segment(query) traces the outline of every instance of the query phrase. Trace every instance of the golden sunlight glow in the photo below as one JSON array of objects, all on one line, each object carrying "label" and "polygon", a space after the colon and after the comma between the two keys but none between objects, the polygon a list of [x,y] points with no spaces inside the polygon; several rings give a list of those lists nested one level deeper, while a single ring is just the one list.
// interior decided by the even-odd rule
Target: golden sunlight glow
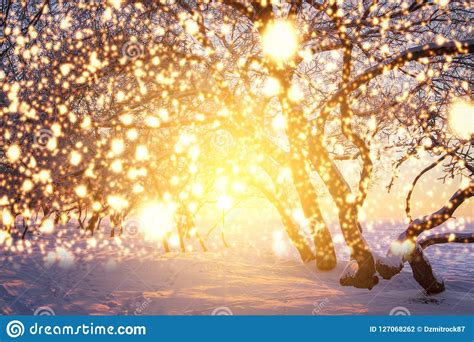
[{"label": "golden sunlight glow", "polygon": [[458,100],[453,103],[450,108],[449,119],[449,124],[453,132],[460,138],[468,140],[474,133],[474,103],[462,100]]},{"label": "golden sunlight glow", "polygon": [[300,101],[304,98],[304,94],[300,87],[297,85],[292,85],[288,92],[288,99],[294,102],[298,102]]},{"label": "golden sunlight glow", "polygon": [[46,219],[42,224],[40,227],[40,231],[44,234],[48,234],[53,232],[54,230],[54,220],[50,219]]},{"label": "golden sunlight glow", "polygon": [[115,160],[111,165],[111,170],[116,173],[118,173],[122,172],[123,168],[123,164],[122,164],[121,160]]},{"label": "golden sunlight glow", "polygon": [[277,62],[284,62],[290,59],[295,53],[298,47],[298,41],[296,31],[291,21],[279,20],[276,21],[268,27],[262,38],[262,45],[264,53],[268,55]]},{"label": "golden sunlight glow", "polygon": [[225,211],[225,210],[229,210],[232,206],[232,198],[226,195],[222,195],[217,198],[217,207]]},{"label": "golden sunlight glow", "polygon": [[125,148],[124,141],[120,139],[113,139],[112,142],[111,146],[112,148],[112,152],[117,156],[121,154],[124,150]]},{"label": "golden sunlight glow", "polygon": [[169,245],[175,248],[179,246],[180,242],[179,235],[175,234],[172,234],[169,239]]},{"label": "golden sunlight glow", "polygon": [[108,0],[109,5],[113,6],[116,10],[119,10],[122,4],[122,1],[120,0]]},{"label": "golden sunlight glow", "polygon": [[187,33],[193,35],[199,32],[199,25],[193,20],[190,19],[185,22],[185,29]]},{"label": "golden sunlight glow", "polygon": [[26,192],[27,192],[33,189],[34,185],[32,181],[28,179],[24,181],[22,185],[22,190]]},{"label": "golden sunlight glow", "polygon": [[415,244],[410,240],[406,240],[402,242],[396,241],[391,244],[390,249],[391,253],[398,256],[402,256],[410,254],[414,249],[415,248]]},{"label": "golden sunlight glow", "polygon": [[272,121],[272,126],[274,130],[279,131],[284,130],[286,126],[286,121],[285,117],[281,114],[279,114],[275,116]]},{"label": "golden sunlight glow", "polygon": [[172,203],[168,203],[154,202],[146,205],[141,209],[139,213],[140,221],[141,222],[140,227],[142,231],[147,238],[155,240],[163,238],[167,233],[172,231],[174,226],[174,220],[175,208]]},{"label": "golden sunlight glow", "polygon": [[202,195],[204,191],[204,187],[199,183],[194,183],[192,186],[192,191],[193,195],[197,196],[201,196]]},{"label": "golden sunlight glow", "polygon": [[216,179],[215,184],[216,189],[221,192],[224,191],[227,187],[228,181],[226,176],[220,176],[220,177]]},{"label": "golden sunlight glow", "polygon": [[107,197],[107,202],[113,210],[118,211],[122,210],[128,207],[129,204],[127,200],[120,196],[111,195]]},{"label": "golden sunlight glow", "polygon": [[276,78],[270,77],[265,80],[265,81],[262,89],[265,96],[269,97],[276,96],[280,91],[280,83]]},{"label": "golden sunlight glow", "polygon": [[287,247],[285,243],[284,242],[284,236],[283,231],[279,230],[278,231],[274,231],[272,234],[273,240],[273,251],[275,255],[279,256],[283,256],[288,253],[287,252]]},{"label": "golden sunlight glow", "polygon": [[14,162],[18,160],[20,158],[21,152],[21,151],[18,145],[15,144],[8,147],[6,154],[7,157],[10,162]]},{"label": "golden sunlight glow", "polygon": [[12,216],[10,212],[8,209],[4,208],[2,212],[2,221],[3,225],[8,226],[12,225],[14,223],[14,219],[13,214]]},{"label": "golden sunlight glow", "polygon": [[0,231],[0,244],[3,244],[6,240],[10,239],[10,235],[7,231],[1,230]]},{"label": "golden sunlight glow", "polygon": [[80,185],[75,188],[75,192],[77,195],[78,196],[82,198],[86,196],[87,194],[87,190],[86,186],[82,185]]},{"label": "golden sunlight glow", "polygon": [[139,145],[138,147],[137,145],[135,156],[136,160],[141,161],[147,160],[149,156],[147,147],[143,145]]},{"label": "golden sunlight glow", "polygon": [[76,166],[80,163],[82,159],[82,155],[76,151],[72,151],[70,155],[70,161],[71,165]]}]

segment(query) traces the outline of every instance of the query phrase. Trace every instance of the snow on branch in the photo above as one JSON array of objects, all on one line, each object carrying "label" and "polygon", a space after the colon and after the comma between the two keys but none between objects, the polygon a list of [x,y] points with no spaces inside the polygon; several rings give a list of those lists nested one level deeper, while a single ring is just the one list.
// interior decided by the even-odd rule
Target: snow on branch
[{"label": "snow on branch", "polygon": [[410,223],[407,229],[407,238],[415,238],[425,231],[436,227],[442,224],[452,217],[457,208],[463,204],[466,200],[474,195],[474,182],[470,182],[468,186],[460,189],[454,193],[447,203],[437,211],[429,215],[416,219]]},{"label": "snow on branch", "polygon": [[444,284],[442,279],[436,276],[423,250],[430,245],[436,244],[453,242],[464,243],[474,242],[474,238],[473,234],[455,234],[433,235],[426,238],[421,241],[417,241],[417,237],[423,232],[434,228],[442,224],[452,217],[457,208],[469,198],[474,196],[474,182],[470,182],[468,186],[460,189],[453,194],[446,204],[437,211],[429,215],[417,219],[411,222],[405,232],[400,235],[397,240],[393,242],[388,252],[386,257],[377,256],[376,265],[377,271],[383,278],[388,279],[401,272],[405,262],[409,262],[411,266],[415,280],[429,293],[438,293],[444,291]]},{"label": "snow on branch", "polygon": [[326,112],[330,108],[335,106],[339,101],[343,94],[349,94],[363,85],[367,83],[376,77],[390,70],[392,70],[405,64],[411,61],[415,61],[424,58],[440,56],[444,55],[463,54],[474,53],[474,38],[461,41],[450,41],[442,44],[432,43],[427,44],[410,48],[368,69],[340,89],[322,106],[322,112]]},{"label": "snow on branch", "polygon": [[438,244],[449,243],[474,243],[474,233],[445,233],[441,234],[436,234],[430,235],[422,239],[419,243],[422,249],[424,249],[432,245]]}]

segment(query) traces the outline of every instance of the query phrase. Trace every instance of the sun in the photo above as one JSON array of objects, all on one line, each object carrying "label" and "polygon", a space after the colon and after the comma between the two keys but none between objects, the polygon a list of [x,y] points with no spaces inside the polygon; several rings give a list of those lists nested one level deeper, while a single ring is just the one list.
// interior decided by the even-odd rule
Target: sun
[{"label": "sun", "polygon": [[474,102],[470,101],[462,100],[457,100],[450,106],[449,113],[449,125],[451,129],[455,135],[462,139],[469,140],[474,134]]},{"label": "sun", "polygon": [[289,60],[295,53],[298,47],[298,42],[296,30],[292,22],[285,20],[278,20],[268,26],[262,37],[262,46],[264,53],[277,62],[284,62]]},{"label": "sun", "polygon": [[151,202],[142,207],[139,213],[141,232],[148,238],[152,240],[157,240],[163,238],[168,233],[172,231],[175,224],[174,218],[175,210],[173,203]]}]

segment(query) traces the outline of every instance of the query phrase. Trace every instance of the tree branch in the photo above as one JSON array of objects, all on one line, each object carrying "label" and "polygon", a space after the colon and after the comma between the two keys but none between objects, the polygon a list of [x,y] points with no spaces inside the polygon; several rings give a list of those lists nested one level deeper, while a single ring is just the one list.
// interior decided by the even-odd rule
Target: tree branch
[{"label": "tree branch", "polygon": [[411,61],[415,61],[424,58],[444,55],[463,54],[474,53],[474,38],[461,41],[450,41],[442,44],[432,43],[427,44],[410,48],[370,68],[345,85],[330,98],[322,107],[321,113],[328,112],[330,108],[338,104],[343,94],[349,94],[363,85],[367,83],[376,77],[388,71],[401,66]]}]

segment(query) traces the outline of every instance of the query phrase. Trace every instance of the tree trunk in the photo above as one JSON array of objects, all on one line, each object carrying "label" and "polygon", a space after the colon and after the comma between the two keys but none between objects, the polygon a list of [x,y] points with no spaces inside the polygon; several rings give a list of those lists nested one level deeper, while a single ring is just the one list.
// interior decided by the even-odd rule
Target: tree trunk
[{"label": "tree trunk", "polygon": [[197,237],[203,251],[205,252],[209,251],[208,250],[202,238],[198,232],[196,232],[196,237]]},{"label": "tree trunk", "polygon": [[163,236],[162,241],[162,242],[165,253],[169,253],[170,251],[169,245],[165,236],[164,238]]},{"label": "tree trunk", "polygon": [[[286,98],[283,95],[280,99],[283,112],[287,121],[287,135],[290,146],[290,166],[292,173],[293,179],[301,204],[305,217],[310,221],[310,230],[316,249],[316,263],[319,270],[330,270],[336,267],[337,261],[333,243],[331,235],[322,215],[319,205],[319,201],[315,187],[311,181],[309,171],[306,164],[307,144],[307,140],[311,133],[310,127],[302,112],[292,104],[287,102]],[[280,82],[285,94],[289,91],[291,85],[288,76],[279,72],[274,73]]]},{"label": "tree trunk", "polygon": [[437,277],[432,268],[427,258],[426,258],[420,245],[417,244],[414,250],[410,255],[408,261],[412,269],[413,275],[416,281],[425,289],[428,294],[434,294],[442,292],[445,290],[445,286],[443,280]]},{"label": "tree trunk", "polygon": [[284,194],[279,183],[272,176],[271,172],[268,173],[272,178],[274,184],[276,195],[271,190],[266,188],[264,185],[256,183],[255,181],[252,182],[267,198],[275,207],[279,214],[286,231],[292,243],[298,251],[303,262],[307,262],[315,259],[316,257],[302,235],[300,234],[299,227],[293,220],[286,210],[290,207],[285,205]]},{"label": "tree trunk", "polygon": [[306,170],[305,162],[300,159],[293,158],[291,164],[291,168],[295,186],[297,190],[305,217],[309,220],[309,227],[316,249],[316,264],[319,270],[331,270],[336,266],[337,262],[336,256],[332,239],[328,228],[326,225],[319,206],[316,191],[310,179],[309,174]]},{"label": "tree trunk", "polygon": [[90,231],[92,234],[93,236],[95,228],[97,223],[99,219],[99,215],[98,213],[94,213],[88,223],[87,228],[86,226],[86,231]]},{"label": "tree trunk", "polygon": [[354,196],[349,186],[335,164],[330,158],[326,150],[320,141],[314,137],[309,140],[309,156],[312,164],[324,182],[330,193],[339,211],[339,219],[342,232],[347,244],[351,249],[351,255],[358,265],[358,269],[352,278],[341,279],[341,284],[344,285],[370,289],[378,283],[378,279],[375,275],[375,262],[368,246],[362,235],[361,227],[358,221],[358,211]]}]

